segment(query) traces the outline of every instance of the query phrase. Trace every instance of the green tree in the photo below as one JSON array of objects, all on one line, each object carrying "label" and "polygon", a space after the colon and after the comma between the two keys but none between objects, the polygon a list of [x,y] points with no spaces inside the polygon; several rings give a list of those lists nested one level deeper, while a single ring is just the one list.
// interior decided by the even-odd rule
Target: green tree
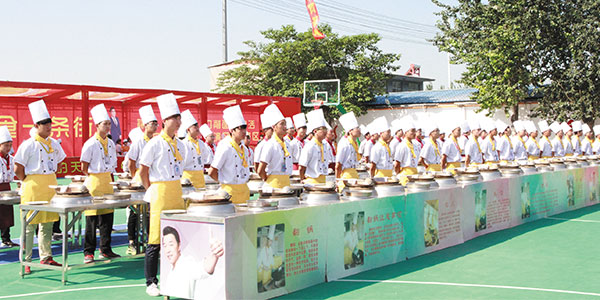
[{"label": "green tree", "polygon": [[[327,37],[322,40],[315,40],[312,36],[312,31],[298,32],[290,24],[279,29],[271,29],[260,32],[268,42],[260,43],[252,41],[244,42],[250,50],[238,53],[241,61],[247,61],[252,63],[222,73],[217,80],[217,90],[227,93],[299,97],[303,97],[303,82],[307,80],[332,79],[341,79],[341,105],[348,111],[352,110],[358,115],[365,113],[366,109],[363,103],[373,100],[375,95],[385,94],[385,84],[391,73],[399,68],[393,64],[401,57],[397,54],[383,53],[376,45],[381,38],[376,34],[361,34],[349,36],[340,36],[332,31],[331,27],[326,25],[319,28]],[[332,107],[323,107],[329,120],[339,115],[338,110]]]}]

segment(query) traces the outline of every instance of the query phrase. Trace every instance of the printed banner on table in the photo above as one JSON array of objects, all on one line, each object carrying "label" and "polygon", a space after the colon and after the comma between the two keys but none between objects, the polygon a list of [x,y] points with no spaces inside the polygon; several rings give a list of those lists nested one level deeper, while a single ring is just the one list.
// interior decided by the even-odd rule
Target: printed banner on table
[{"label": "printed banner on table", "polygon": [[509,178],[500,178],[495,180],[467,185],[463,188],[463,199],[461,221],[463,236],[465,241],[492,232],[508,228],[511,220]]},{"label": "printed banner on table", "polygon": [[228,234],[227,245],[231,245],[227,258],[227,297],[234,299],[264,299],[271,298],[314,285],[325,281],[326,245],[326,240],[328,229],[328,222],[327,207],[306,207],[255,214],[250,214],[225,220]]},{"label": "printed banner on table", "polygon": [[403,194],[402,196],[382,198],[366,201],[358,201],[333,204],[327,207],[328,214],[327,273],[328,280],[333,280],[392,263],[406,260],[406,252],[404,244],[405,236],[404,225],[406,198]]}]

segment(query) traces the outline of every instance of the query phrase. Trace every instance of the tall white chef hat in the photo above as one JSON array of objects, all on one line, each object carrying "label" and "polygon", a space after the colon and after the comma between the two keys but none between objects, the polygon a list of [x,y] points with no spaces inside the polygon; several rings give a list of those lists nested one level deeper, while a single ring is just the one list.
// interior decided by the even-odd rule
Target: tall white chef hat
[{"label": "tall white chef hat", "polygon": [[483,131],[484,130],[489,133],[493,130],[496,129],[496,125],[494,121],[491,119],[485,118],[487,119],[482,119],[480,122],[480,127]]},{"label": "tall white chef hat", "polygon": [[416,129],[413,120],[410,118],[403,118],[401,121],[401,127],[404,133],[405,133],[411,130],[412,129]]},{"label": "tall white chef hat", "polygon": [[364,135],[371,133],[370,132],[368,127],[362,124],[360,125],[361,133]]},{"label": "tall white chef hat", "polygon": [[6,143],[7,142],[12,141],[12,137],[9,131],[7,126],[0,126],[0,144]]},{"label": "tall white chef hat", "polygon": [[286,122],[286,128],[289,129],[293,129],[294,127],[294,125],[291,117],[287,117],[285,118]]},{"label": "tall white chef hat", "polygon": [[38,100],[40,101],[33,102],[28,105],[31,116],[34,124],[47,119],[51,119],[51,118],[48,111],[46,106],[44,100]]},{"label": "tall white chef hat", "polygon": [[558,122],[554,121],[550,126],[550,128],[552,131],[552,132],[556,134],[557,133],[562,130],[562,128]]},{"label": "tall white chef hat", "polygon": [[260,118],[262,129],[263,130],[267,129],[271,127],[268,123],[268,121],[265,115],[261,113]]},{"label": "tall white chef hat", "polygon": [[537,131],[537,129],[534,122],[530,120],[525,122],[525,127],[528,133],[530,133],[530,134]]},{"label": "tall white chef hat", "polygon": [[277,225],[270,225],[269,227],[268,238],[273,241],[274,240],[275,230],[275,226]]},{"label": "tall white chef hat", "polygon": [[600,135],[600,125],[595,125],[594,127],[593,125],[593,130],[595,135],[598,136],[596,135]]},{"label": "tall white chef hat", "polygon": [[311,132],[315,129],[321,127],[326,127],[327,129],[327,123],[325,119],[323,114],[322,109],[318,109],[309,112],[305,115],[308,120],[307,127],[307,132]]},{"label": "tall white chef hat", "polygon": [[181,125],[178,131],[178,136],[181,137],[185,137],[187,133],[187,129],[195,124],[198,124],[196,120],[189,109],[184,111],[181,114]]},{"label": "tall white chef hat", "polygon": [[518,120],[517,120],[513,122],[513,126],[516,132],[520,132],[521,131],[526,130],[524,126],[524,121]]},{"label": "tall white chef hat", "polygon": [[95,106],[90,110],[94,123],[94,124],[98,124],[104,121],[110,120],[110,118],[104,104],[100,104]]},{"label": "tall white chef hat", "polygon": [[501,133],[503,132],[510,126],[504,122],[500,120],[496,120],[496,128],[500,134]]},{"label": "tall white chef hat", "polygon": [[391,132],[394,136],[395,134],[395,133],[401,130],[402,130],[402,121],[398,119],[394,119],[393,121],[392,119],[390,126]]},{"label": "tall white chef hat", "polygon": [[264,118],[264,122],[268,127],[272,127],[280,121],[285,119],[285,118],[279,109],[275,104],[270,104],[270,105],[266,107],[263,113]]},{"label": "tall white chef hat", "polygon": [[434,131],[437,129],[439,129],[438,125],[432,120],[431,120],[423,126],[423,134],[424,136],[428,136]]},{"label": "tall white chef hat", "polygon": [[175,97],[173,93],[169,93],[156,97],[159,108],[162,120],[164,121],[166,119],[172,116],[180,114],[180,111]]},{"label": "tall white chef hat", "polygon": [[481,126],[479,121],[475,119],[468,121],[468,126],[470,129],[471,130],[481,129]]},{"label": "tall white chef hat", "polygon": [[560,125],[560,126],[564,133],[569,132],[567,131],[571,130],[571,126],[569,126],[566,122],[562,122]]},{"label": "tall white chef hat", "polygon": [[128,136],[132,143],[135,143],[138,139],[142,138],[144,134],[142,130],[138,127],[137,126],[129,132]]},{"label": "tall white chef hat", "polygon": [[582,122],[578,120],[573,122],[572,122],[571,126],[572,126],[574,132],[582,131],[583,127],[582,129]]},{"label": "tall white chef hat", "polygon": [[[354,112],[351,111],[339,117],[339,121],[346,132],[348,132],[353,129],[354,129],[359,126],[358,122],[354,113]],[[362,132],[362,128],[361,126],[361,130]]]},{"label": "tall white chef hat", "polygon": [[307,123],[306,118],[304,113],[298,113],[292,117],[296,129],[298,129],[302,127],[306,127],[307,125]]},{"label": "tall white chef hat", "polygon": [[544,132],[551,129],[548,124],[549,123],[545,120],[542,120],[538,122],[538,125],[540,132]]},{"label": "tall white chef hat", "polygon": [[213,133],[209,126],[207,124],[203,124],[200,128],[200,132],[204,138],[206,138]]},{"label": "tall white chef hat", "polygon": [[585,122],[582,126],[582,132],[584,135],[591,131],[591,129]]},{"label": "tall white chef hat", "polygon": [[139,114],[143,124],[145,125],[153,121],[157,121],[157,119],[154,113],[153,109],[151,105],[145,105],[139,109]]},{"label": "tall white chef hat", "polygon": [[386,118],[384,117],[386,116],[382,116],[377,118],[370,124],[372,125],[371,127],[374,133],[381,133],[386,131],[390,129]]},{"label": "tall white chef hat", "polygon": [[461,129],[461,133],[464,133],[462,134],[469,132],[471,129],[467,121],[465,121],[460,125]]},{"label": "tall white chef hat", "polygon": [[236,106],[229,107],[223,111],[223,118],[225,121],[230,130],[235,129],[235,128],[240,126],[247,125],[241,110],[241,107],[238,105],[234,105]]}]

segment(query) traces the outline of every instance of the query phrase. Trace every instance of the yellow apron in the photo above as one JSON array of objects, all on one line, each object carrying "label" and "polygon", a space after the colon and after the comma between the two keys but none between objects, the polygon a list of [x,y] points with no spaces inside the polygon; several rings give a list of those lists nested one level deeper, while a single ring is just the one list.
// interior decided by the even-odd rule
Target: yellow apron
[{"label": "yellow apron", "polygon": [[500,163],[507,164],[508,164],[509,161],[507,160],[500,160]]},{"label": "yellow apron", "polygon": [[571,153],[567,153],[569,154],[565,154],[565,156],[573,156],[573,154]]},{"label": "yellow apron", "polygon": [[409,180],[409,179],[405,176],[418,174],[417,168],[411,167],[404,167],[406,168],[402,168],[400,175],[404,175],[404,177],[400,177],[399,179],[401,184],[405,186]]},{"label": "yellow apron", "polygon": [[535,160],[539,159],[539,156],[530,156],[532,155],[528,156],[528,160],[532,161]]},{"label": "yellow apron", "polygon": [[131,183],[140,183],[142,182],[140,174],[140,169],[138,168],[136,172],[131,181],[133,182]]},{"label": "yellow apron", "polygon": [[485,164],[486,165],[498,164],[498,161],[486,161]]},{"label": "yellow apron", "polygon": [[[353,168],[348,168],[341,171],[340,178],[343,179],[358,179],[359,177],[358,172]],[[343,182],[344,181],[339,180],[337,186],[338,184],[338,191],[342,191],[343,190],[345,186]]]},{"label": "yellow apron", "polygon": [[316,185],[321,184],[325,184],[326,182],[326,177],[325,175],[321,175],[317,178],[306,177],[304,181],[306,183]]},{"label": "yellow apron", "polygon": [[205,186],[205,180],[204,173],[202,170],[190,171],[184,170],[183,173],[182,178],[186,178],[190,180],[191,181],[194,188],[204,188]]},{"label": "yellow apron", "polygon": [[[97,173],[95,174],[89,174],[86,179],[84,183],[90,193],[93,197],[97,197],[102,196],[106,194],[112,194],[115,192],[111,184],[110,186],[111,178],[111,173]],[[86,210],[85,213],[86,216],[93,216],[102,215],[114,212],[114,209],[102,209],[98,210]]]},{"label": "yellow apron", "polygon": [[425,170],[430,171],[439,171],[443,170],[441,168],[441,164],[429,164],[428,168]]},{"label": "yellow apron", "polygon": [[461,166],[461,162],[448,162],[446,168],[446,170],[451,172],[452,174],[456,174],[456,171],[453,169],[460,168]]},{"label": "yellow apron", "polygon": [[555,157],[553,156],[543,156],[542,158],[546,159]]},{"label": "yellow apron", "polygon": [[376,173],[375,173],[374,177],[392,177],[393,175],[393,170],[391,169],[386,169],[388,170],[382,169],[377,169]]},{"label": "yellow apron", "polygon": [[148,244],[156,245],[160,244],[160,215],[163,210],[180,209],[185,209],[185,205],[182,196],[182,188],[179,180],[175,180],[173,181],[165,181],[153,182],[146,193],[150,193],[150,223]]},{"label": "yellow apron", "polygon": [[250,196],[250,191],[246,183],[242,184],[221,184],[221,188],[231,195],[231,202],[236,203],[245,203],[249,200]]},{"label": "yellow apron", "polygon": [[[35,174],[27,175],[23,182],[21,189],[22,193],[21,198],[21,204],[26,204],[30,202],[39,201],[49,202],[55,194],[55,190],[50,188],[49,185],[57,185],[56,175],[54,174]],[[59,215],[56,213],[40,211],[30,223],[31,224],[36,224],[54,222],[59,220]],[[28,211],[27,218],[33,213]]]},{"label": "yellow apron", "polygon": [[271,187],[280,189],[290,185],[290,176],[288,175],[268,175],[266,182]]}]

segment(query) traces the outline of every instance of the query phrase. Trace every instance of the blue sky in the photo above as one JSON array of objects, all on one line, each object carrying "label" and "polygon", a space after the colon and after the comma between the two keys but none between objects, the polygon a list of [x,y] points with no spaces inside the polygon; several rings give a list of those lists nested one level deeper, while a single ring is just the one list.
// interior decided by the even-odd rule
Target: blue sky
[{"label": "blue sky", "polygon": [[[105,85],[123,87],[158,88],[204,91],[209,90],[209,75],[207,67],[222,62],[221,11],[221,0],[184,0],[162,1],[154,0],[50,1],[33,0],[29,1],[0,1],[0,80]],[[311,27],[306,9],[300,12],[306,16],[306,22],[248,7],[237,2],[228,1],[229,59],[236,59],[238,51],[247,50],[242,41],[261,39],[260,31],[269,28],[277,28],[285,24],[294,24],[298,30],[305,30]],[[448,70],[446,54],[438,52],[433,46],[383,39],[379,45],[384,51],[402,54],[400,73],[404,73],[412,62],[422,65],[421,76],[437,79],[433,86],[447,85]],[[351,6],[410,21],[434,25],[437,18],[433,13],[438,9],[428,0],[379,0],[373,1],[339,0]],[[454,80],[458,78],[463,67],[453,65],[451,75]],[[321,12],[321,22],[327,22],[329,17]],[[358,26],[358,31],[369,32],[373,30]],[[333,28],[341,34],[351,34],[346,31]]]}]

